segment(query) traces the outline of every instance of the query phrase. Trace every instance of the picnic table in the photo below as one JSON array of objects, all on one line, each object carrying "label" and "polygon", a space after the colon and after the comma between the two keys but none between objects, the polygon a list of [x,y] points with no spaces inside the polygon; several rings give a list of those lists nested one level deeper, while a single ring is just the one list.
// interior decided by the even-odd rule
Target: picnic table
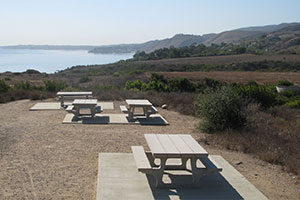
[{"label": "picnic table", "polygon": [[[178,134],[145,134],[145,138],[150,149],[150,152],[145,152],[142,146],[133,146],[132,149],[135,160],[139,171],[147,174],[151,174],[155,177],[156,181],[156,186],[160,186],[164,185],[162,178],[165,170],[187,170],[187,161],[190,160],[193,183],[197,183],[202,175],[219,172],[223,169],[209,156],[207,151],[190,135]],[[170,159],[175,159],[173,158],[182,160],[180,165],[167,165],[167,160]],[[198,167],[197,163],[198,159],[203,165],[203,167]],[[155,162],[155,158],[160,160],[160,164],[158,166]]]},{"label": "picnic table", "polygon": [[99,111],[98,109],[97,111],[97,99],[75,99],[72,103],[71,110],[74,110],[74,113],[75,117],[79,117],[80,113],[80,109],[84,108],[85,109],[90,109],[90,114],[93,118],[94,117],[96,112],[101,112],[101,106]]},{"label": "picnic table", "polygon": [[65,97],[70,97],[74,98],[79,97],[85,97],[87,100],[89,96],[92,96],[92,92],[57,92],[57,94],[56,94],[59,98],[61,104],[61,108],[62,107],[66,106],[64,105],[64,101]]},{"label": "picnic table", "polygon": [[[143,110],[143,117],[144,115],[147,119],[151,114],[158,112],[156,108],[152,105],[152,103],[145,99],[127,99],[126,102],[128,106],[128,111],[126,107],[125,112],[129,112],[128,113],[129,120],[132,120],[134,116],[137,116],[134,112],[136,108],[142,108]],[[124,110],[124,107],[123,108]]]}]

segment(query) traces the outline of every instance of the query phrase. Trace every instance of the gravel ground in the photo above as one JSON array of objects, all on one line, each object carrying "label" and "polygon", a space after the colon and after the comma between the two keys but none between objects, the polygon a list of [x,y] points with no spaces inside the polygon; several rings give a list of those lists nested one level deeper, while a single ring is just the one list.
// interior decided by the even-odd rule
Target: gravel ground
[{"label": "gravel ground", "polygon": [[[62,110],[50,111],[28,111],[36,102],[27,100],[23,100],[0,105],[0,199],[96,199],[96,193],[98,152],[131,152],[130,145],[142,145],[147,149],[146,142],[143,135],[147,133],[163,133],[190,134],[198,140],[205,135],[198,133],[194,129],[199,119],[182,115],[175,112],[159,109],[160,114],[169,122],[169,126],[112,125],[61,124],[66,112]],[[251,182],[270,199],[299,199],[299,180],[296,176],[283,172],[280,167],[256,159],[252,156],[236,152],[221,150],[202,144],[211,154],[217,154],[221,155],[241,172]],[[115,102],[115,111],[109,110],[104,112],[119,112],[119,106],[121,102]]]}]

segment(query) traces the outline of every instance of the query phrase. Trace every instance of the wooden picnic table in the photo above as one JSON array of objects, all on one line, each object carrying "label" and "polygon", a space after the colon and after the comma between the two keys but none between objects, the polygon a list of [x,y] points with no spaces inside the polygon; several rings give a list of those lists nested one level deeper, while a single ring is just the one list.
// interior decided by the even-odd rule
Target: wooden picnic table
[{"label": "wooden picnic table", "polygon": [[85,97],[87,100],[89,96],[92,96],[92,92],[88,92],[90,91],[86,92],[57,92],[57,94],[56,94],[59,98],[61,105],[61,107],[64,107],[64,98],[67,97]]},{"label": "wooden picnic table", "polygon": [[128,106],[128,116],[131,121],[135,115],[134,112],[136,110],[134,109],[139,107],[143,109],[143,115],[146,116],[147,119],[151,113],[152,103],[145,99],[127,99],[126,102]]},{"label": "wooden picnic table", "polygon": [[[197,183],[202,175],[222,171],[222,168],[209,156],[207,151],[190,135],[178,134],[146,134],[144,135],[151,152],[145,152],[142,146],[132,146],[133,155],[137,165],[139,171],[147,174],[151,174],[155,177],[156,181],[156,186],[161,186],[165,184],[162,179],[165,170],[187,170],[187,161],[190,160],[191,164],[191,168],[193,183]],[[173,158],[182,160],[180,165],[173,165],[167,164],[167,159],[175,159]],[[198,159],[203,165],[198,168],[197,163]],[[160,163],[158,166],[155,162],[155,159],[160,159]]]},{"label": "wooden picnic table", "polygon": [[72,103],[72,104],[74,107],[75,113],[74,111],[75,117],[78,117],[80,114],[80,109],[85,108],[90,109],[91,116],[94,117],[96,112],[97,103],[97,99],[75,99]]}]

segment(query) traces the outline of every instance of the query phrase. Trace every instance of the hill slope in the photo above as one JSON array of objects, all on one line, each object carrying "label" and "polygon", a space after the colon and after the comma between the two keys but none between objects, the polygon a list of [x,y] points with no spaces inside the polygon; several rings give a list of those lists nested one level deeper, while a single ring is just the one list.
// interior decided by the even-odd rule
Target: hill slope
[{"label": "hill slope", "polygon": [[210,45],[213,43],[218,44],[223,43],[234,43],[249,39],[255,39],[265,34],[276,31],[286,28],[293,27],[299,25],[300,23],[282,23],[284,24],[253,27],[249,27],[233,30],[222,32],[218,34],[213,33],[200,36],[201,35],[178,34],[171,38],[160,40],[154,40],[139,44],[127,44],[117,45],[103,46],[97,47],[89,51],[91,53],[124,53],[136,51],[140,51],[151,52],[157,49],[168,48],[172,46],[177,47],[189,46],[193,44],[201,44]]}]

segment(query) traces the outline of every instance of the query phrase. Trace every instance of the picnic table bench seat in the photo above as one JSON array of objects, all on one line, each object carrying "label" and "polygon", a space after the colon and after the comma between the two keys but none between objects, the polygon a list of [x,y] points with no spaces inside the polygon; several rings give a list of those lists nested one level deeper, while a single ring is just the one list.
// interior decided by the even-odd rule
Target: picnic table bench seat
[{"label": "picnic table bench seat", "polygon": [[128,110],[126,106],[122,105],[121,104],[120,108],[123,113],[128,113]]},{"label": "picnic table bench seat", "polygon": [[73,113],[74,111],[74,106],[73,105],[69,105],[68,107],[67,105],[66,111],[70,113]]},{"label": "picnic table bench seat", "polygon": [[146,173],[151,173],[152,169],[152,167],[146,154],[144,150],[143,146],[131,146],[131,147],[133,154],[135,162],[139,172]]}]

